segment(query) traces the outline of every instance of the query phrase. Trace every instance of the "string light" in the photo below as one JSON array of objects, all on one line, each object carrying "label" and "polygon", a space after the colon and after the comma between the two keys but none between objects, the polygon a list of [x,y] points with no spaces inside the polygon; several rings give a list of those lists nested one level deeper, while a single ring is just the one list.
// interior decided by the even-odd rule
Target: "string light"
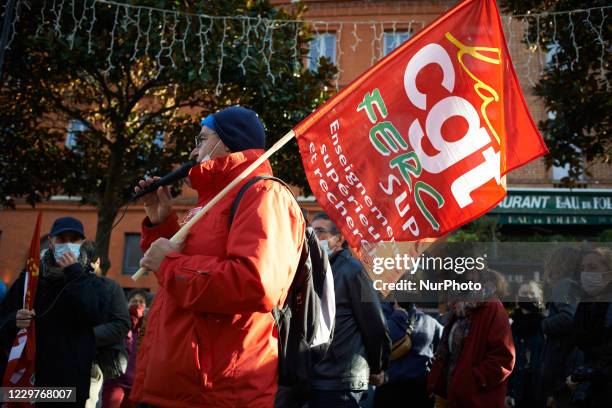
[{"label": "string light", "polygon": [[338,50],[336,59],[335,63],[338,69],[338,71],[335,77],[335,83],[336,91],[338,91],[340,87],[339,83],[339,79],[342,75],[344,71],[341,66],[343,66],[341,62],[342,56],[344,53],[341,47],[342,41],[343,23],[341,23],[337,31],[338,38],[337,45]]},{"label": "string light", "polygon": [[356,52],[357,47],[362,40],[357,34],[357,23],[353,23],[353,29],[352,34],[355,39],[355,41],[351,46],[352,51],[355,52]]},{"label": "string light", "polygon": [[115,33],[118,20],[119,10],[120,12],[120,7],[117,7],[115,12],[114,21],[113,27],[111,33],[111,37],[110,46],[108,47],[107,64],[107,69],[103,72],[106,74],[110,73],[110,71],[115,67],[112,63],[112,54],[113,48],[115,41]]},{"label": "string light", "polygon": [[606,49],[606,42],[603,38],[603,26],[607,17],[603,9],[601,9],[601,21],[598,29],[594,26],[590,19],[591,10],[589,10],[587,15],[587,19],[584,20],[586,23],[595,34],[597,38],[596,37],[596,41],[600,44],[601,50],[599,61],[600,63],[600,76],[602,80],[606,83],[606,89],[609,90],[610,86],[609,82],[605,74],[604,61]]},{"label": "string light", "polygon": [[136,39],[134,43],[134,49],[132,54],[131,61],[135,61],[139,50],[138,46],[140,42],[141,36],[142,36],[140,28],[141,20],[141,9],[138,9],[137,12],[136,17],[136,21],[135,25],[137,29],[137,35]]},{"label": "string light", "polygon": [[93,0],[91,8],[92,12],[92,18],[90,26],[88,32],[88,54],[92,54],[92,44],[93,46],[92,38],[92,34],[94,26],[96,19],[96,8],[95,6],[96,0]]},{"label": "string light", "polygon": [[570,12],[568,16],[569,20],[569,24],[568,29],[570,32],[570,37],[572,40],[573,46],[575,50],[576,54],[576,58],[571,62],[570,69],[573,70],[574,64],[575,63],[579,62],[579,48],[577,44],[575,35],[574,24],[572,18],[572,13]]},{"label": "string light", "polygon": [[53,11],[56,17],[54,27],[54,31],[55,29],[58,38],[61,38],[62,34],[61,29],[61,18],[65,0],[61,0],[59,4],[57,11],[55,7],[56,5],[54,0]]},{"label": "string light", "polygon": [[[41,9],[41,23],[37,28],[37,30],[35,34],[36,37],[40,37],[43,28],[45,27],[46,23],[45,15],[45,11],[47,7],[47,0],[44,0],[43,5]],[[15,34],[16,30],[15,29],[13,34]]]},{"label": "string light", "polygon": [[163,11],[162,18],[162,24],[160,32],[159,49],[156,55],[157,66],[158,68],[155,78],[158,78],[161,72],[166,66],[162,64],[161,57],[165,49],[165,45],[166,39],[165,41],[166,23],[167,23],[166,19],[166,15],[167,11]]},{"label": "string light", "polygon": [[20,17],[22,4],[21,0],[18,0],[15,5],[15,14],[12,23],[12,32],[11,36],[6,45],[5,49],[9,49],[11,44],[13,41],[17,31],[16,28],[17,23],[20,21]]},{"label": "string light", "polygon": [[181,40],[182,46],[182,48],[183,58],[185,62],[189,62],[191,60],[190,59],[187,54],[186,45],[186,41],[189,34],[189,32],[191,25],[191,17],[189,16],[185,16],[186,24],[184,33]]},{"label": "string light", "polygon": [[[309,25],[317,38],[323,34],[336,34],[336,54],[334,60],[338,73],[335,79],[335,87],[345,71],[343,66],[346,62],[344,46],[348,46],[354,54],[368,40],[362,37],[360,27],[369,27],[370,64],[374,64],[385,55],[385,28],[393,34],[393,46],[397,45],[397,34],[407,26],[410,36],[415,25],[425,26],[425,21],[379,20],[324,21],[319,19],[305,20],[279,20],[246,15],[216,16],[179,11],[107,0],[44,0],[40,12],[40,22],[35,35],[39,36],[49,27],[59,39],[64,39],[72,49],[79,35],[87,38],[87,50],[91,55],[100,41],[106,41],[106,73],[110,73],[114,66],[116,47],[123,33],[136,37],[130,54],[132,62],[141,57],[151,57],[159,76],[165,67],[176,67],[179,62],[199,61],[198,75],[202,75],[206,66],[207,53],[219,50],[215,68],[217,80],[215,94],[221,92],[224,67],[227,63],[229,46],[234,50],[236,42],[241,44],[238,66],[244,75],[247,71],[246,66],[249,60],[264,64],[265,77],[273,83],[277,78],[274,70],[275,38],[282,31],[289,39],[290,60],[295,75],[299,75],[299,67],[303,64],[299,47],[300,29]],[[571,46],[571,57],[567,62],[571,71],[580,61],[581,48],[598,47],[598,78],[610,89],[606,59],[612,50],[606,29],[609,6],[573,10],[502,16],[511,54],[521,70],[520,80],[534,85],[548,67],[559,68],[560,42],[560,27],[565,27]],[[97,12],[114,13],[113,26],[107,39],[92,38],[97,19]],[[11,35],[6,47],[9,48],[16,34],[24,6],[33,13],[28,0],[17,0],[11,28]],[[581,21],[590,35],[577,37],[576,26]],[[212,38],[215,21],[221,25],[219,37]],[[552,28],[552,37],[543,38],[543,27]],[[320,41],[316,48],[325,47],[325,41]],[[191,39],[200,46],[189,47]],[[318,55],[325,55],[325,49],[321,49]]]},{"label": "string light", "polygon": [[225,44],[227,33],[227,19],[223,18],[223,35],[222,40],[220,43],[221,52],[220,56],[220,60],[218,66],[218,79],[217,84],[215,90],[215,95],[219,96],[221,94],[222,84],[221,77],[222,73],[225,54]]},{"label": "string light", "polygon": [[244,50],[244,55],[241,60],[239,64],[239,68],[241,69],[243,75],[246,75],[246,70],[245,63],[248,59],[250,57],[249,52],[250,54],[250,38],[251,32],[252,26],[251,28],[250,20],[242,20],[242,29],[243,33],[241,39],[245,45]]}]

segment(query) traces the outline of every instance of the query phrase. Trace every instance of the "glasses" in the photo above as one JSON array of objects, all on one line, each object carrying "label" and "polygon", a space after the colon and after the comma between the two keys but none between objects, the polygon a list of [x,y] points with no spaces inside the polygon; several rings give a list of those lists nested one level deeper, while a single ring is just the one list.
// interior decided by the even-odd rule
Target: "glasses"
[{"label": "glasses", "polygon": [[319,235],[320,234],[333,234],[333,231],[322,228],[318,227],[320,228],[314,228],[314,230],[315,234]]},{"label": "glasses", "polygon": [[199,149],[201,147],[205,140],[198,135],[194,139],[195,149]]}]

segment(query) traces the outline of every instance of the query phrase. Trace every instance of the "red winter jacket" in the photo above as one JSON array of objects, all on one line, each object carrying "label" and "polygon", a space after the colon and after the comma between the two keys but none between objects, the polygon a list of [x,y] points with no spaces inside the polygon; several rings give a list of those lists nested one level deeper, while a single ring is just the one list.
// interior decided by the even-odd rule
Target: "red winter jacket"
[{"label": "red winter jacket", "polygon": [[[468,334],[464,340],[460,356],[456,366],[446,396],[444,391],[446,378],[443,374],[442,362],[435,360],[428,376],[428,390],[447,399],[449,408],[500,408],[504,407],[508,379],[514,366],[515,358],[515,350],[508,315],[500,301],[492,299],[474,310]],[[445,332],[451,329],[454,319],[445,326]]]},{"label": "red winter jacket", "polygon": [[[230,229],[228,223],[230,208],[241,185],[230,192],[193,226],[181,252],[168,254],[155,274],[160,288],[148,316],[145,338],[139,352],[131,399],[162,407],[272,407],[277,387],[277,337],[271,312],[273,306],[283,303],[298,264],[304,237],[305,223],[300,209],[288,190],[279,182],[264,180],[249,188],[243,196]],[[199,194],[199,205],[205,204],[262,154],[262,150],[250,150],[205,162],[190,171],[190,181]],[[171,237],[179,228],[176,213],[159,225],[152,228],[147,218],[143,224],[141,245],[144,251],[159,237]],[[243,182],[257,175],[271,175],[271,169],[267,160]]]}]

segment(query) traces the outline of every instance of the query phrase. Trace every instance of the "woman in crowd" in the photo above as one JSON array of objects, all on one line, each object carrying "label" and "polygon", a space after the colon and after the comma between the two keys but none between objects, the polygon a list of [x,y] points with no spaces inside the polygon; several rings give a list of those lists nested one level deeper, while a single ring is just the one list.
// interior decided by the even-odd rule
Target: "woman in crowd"
[{"label": "woman in crowd", "polygon": [[585,293],[584,297],[577,307],[574,322],[576,345],[584,354],[584,366],[576,370],[567,378],[566,383],[572,392],[571,405],[593,408],[600,408],[609,407],[612,400],[612,272],[612,254],[609,249],[599,248],[588,252],[582,257],[580,279],[581,285]]},{"label": "woman in crowd", "polygon": [[507,382],[514,366],[515,352],[508,316],[501,302],[493,295],[500,290],[494,283],[504,279],[492,270],[480,274],[480,281],[485,289],[452,301],[452,313],[446,326],[430,372],[428,376],[428,387],[429,391],[446,400],[449,408],[458,407],[482,408],[503,407],[507,389]]},{"label": "woman in crowd", "polygon": [[529,408],[537,405],[534,392],[539,372],[540,362],[544,340],[541,325],[543,318],[543,295],[541,287],[534,280],[521,285],[518,290],[516,307],[511,316],[511,326],[516,352],[516,364],[509,380],[508,393],[506,407]]},{"label": "woman in crowd", "polygon": [[542,331],[545,337],[536,392],[536,396],[539,406],[554,407],[558,408],[569,407],[570,392],[565,386],[565,379],[574,369],[581,360],[581,353],[575,348],[573,336],[574,332],[573,328],[574,316],[582,290],[579,284],[579,269],[581,257],[581,250],[569,247],[560,247],[552,252],[545,263],[544,278],[547,289],[548,314],[542,321]]},{"label": "woman in crowd", "polygon": [[128,296],[128,304],[131,321],[131,329],[128,333],[125,343],[126,349],[128,353],[128,363],[126,371],[123,375],[118,378],[105,381],[103,388],[103,408],[127,408],[136,407],[136,403],[129,400],[129,395],[133,381],[134,370],[139,342],[140,333],[143,325],[146,307],[147,292],[143,289],[135,289],[130,292]]}]

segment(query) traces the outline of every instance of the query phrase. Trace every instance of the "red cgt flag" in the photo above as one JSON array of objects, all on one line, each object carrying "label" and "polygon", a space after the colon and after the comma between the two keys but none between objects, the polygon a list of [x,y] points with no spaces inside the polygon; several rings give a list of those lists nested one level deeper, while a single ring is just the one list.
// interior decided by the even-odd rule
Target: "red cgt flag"
[{"label": "red cgt flag", "polygon": [[[35,333],[35,322],[33,319],[28,328],[20,329],[16,337],[9,355],[7,366],[3,380],[3,387],[30,387],[34,385],[36,340]],[[40,233],[42,213],[39,213],[31,243],[26,265],[26,276],[24,286],[24,309],[33,310],[39,274],[40,254]],[[30,406],[30,403],[14,403],[10,406]]]},{"label": "red cgt flag", "polygon": [[506,194],[504,176],[510,171],[546,153],[547,149],[529,113],[508,52],[495,0],[467,0],[457,5],[366,72],[296,127],[295,131],[309,183],[319,203],[340,228],[352,247],[363,248],[375,242],[402,241],[416,242],[440,236],[484,214],[497,204]]}]

